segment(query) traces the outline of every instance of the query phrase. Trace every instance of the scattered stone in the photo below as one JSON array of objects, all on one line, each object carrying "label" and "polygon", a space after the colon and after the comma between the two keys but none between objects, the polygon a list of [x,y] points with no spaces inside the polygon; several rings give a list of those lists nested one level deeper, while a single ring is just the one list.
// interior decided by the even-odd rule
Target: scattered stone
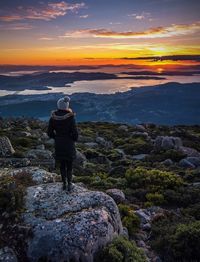
[{"label": "scattered stone", "polygon": [[0,167],[14,167],[18,168],[19,167],[23,167],[30,166],[31,162],[28,158],[0,158]]},{"label": "scattered stone", "polygon": [[187,156],[190,157],[200,157],[200,152],[199,152],[195,149],[187,147],[180,146],[182,147],[179,148],[180,152],[181,152]]},{"label": "scattered stone", "polygon": [[42,150],[45,150],[45,148],[44,144],[40,144],[42,145],[38,145],[37,144],[36,149]]},{"label": "scattered stone", "polygon": [[74,162],[74,166],[77,167],[81,167],[85,166],[85,164],[87,161],[86,157],[83,153],[78,150],[76,150],[76,158]]},{"label": "scattered stone", "polygon": [[193,164],[188,160],[186,159],[188,158],[183,158],[185,159],[180,160],[179,164],[181,167],[188,168],[195,168],[195,165]]},{"label": "scattered stone", "polygon": [[179,149],[182,145],[182,140],[178,137],[163,136],[159,136],[155,139],[154,144],[155,151],[156,150],[162,150]]},{"label": "scattered stone", "polygon": [[7,247],[3,247],[5,248],[1,248],[0,251],[0,262],[17,262],[18,260],[14,252],[11,248]]},{"label": "scattered stone", "polygon": [[55,166],[55,160],[51,151],[47,150],[39,149],[31,149],[26,153],[26,157],[30,159],[31,163],[31,165],[36,166],[36,165],[41,166],[47,167],[51,170],[53,170]]},{"label": "scattered stone", "polygon": [[134,136],[138,137],[142,137],[146,139],[149,139],[149,136],[147,132],[143,132],[135,131],[136,132],[132,132],[131,135]]},{"label": "scattered stone", "polygon": [[96,142],[100,145],[107,148],[112,148],[112,146],[113,146],[111,141],[108,141],[106,140],[102,137],[98,136],[97,138],[96,136]]},{"label": "scattered stone", "polygon": [[79,135],[79,137],[78,142],[83,143],[94,142],[92,137],[88,136]]},{"label": "scattered stone", "polygon": [[132,159],[137,160],[143,160],[150,154],[137,154],[139,155],[134,155],[133,154]]},{"label": "scattered stone", "polygon": [[40,159],[38,160],[47,159],[51,159],[53,158],[52,153],[51,151],[42,149],[33,149],[29,150],[26,154],[26,158],[27,157],[31,159]]},{"label": "scattered stone", "polygon": [[124,125],[120,125],[118,128],[118,130],[124,131],[127,132],[128,130],[128,126]]},{"label": "scattered stone", "polygon": [[137,131],[145,132],[146,130],[146,129],[143,125],[137,124],[135,125],[135,129],[139,130]]},{"label": "scattered stone", "polygon": [[29,187],[25,199],[26,212],[23,214],[24,222],[32,227],[33,234],[27,239],[28,249],[27,254],[30,261],[38,261],[43,258],[53,261],[63,261],[68,260],[94,262],[93,258],[94,254],[112,240],[114,237],[123,232],[120,216],[117,206],[113,199],[104,193],[100,192],[90,191],[77,185],[73,185],[72,193],[68,194],[62,192],[61,183],[45,184],[39,186]]},{"label": "scattered stone", "polygon": [[162,162],[161,163],[166,166],[168,167],[169,166],[173,165],[173,161],[171,159],[167,159]]},{"label": "scattered stone", "polygon": [[115,201],[117,204],[122,203],[125,201],[125,195],[122,190],[118,189],[113,188],[115,189],[110,189],[106,190],[106,193],[112,197]]},{"label": "scattered stone", "polygon": [[94,148],[98,147],[98,144],[94,142],[89,142],[85,143],[86,146],[90,148]]},{"label": "scattered stone", "polygon": [[0,157],[5,157],[12,156],[15,152],[14,148],[13,148],[11,143],[8,137],[5,136],[1,136],[0,139]]}]

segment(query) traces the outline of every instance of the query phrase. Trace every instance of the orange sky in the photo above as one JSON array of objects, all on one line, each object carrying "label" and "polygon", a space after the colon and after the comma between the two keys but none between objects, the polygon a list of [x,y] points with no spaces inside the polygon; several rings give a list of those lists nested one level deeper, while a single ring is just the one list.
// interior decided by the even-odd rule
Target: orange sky
[{"label": "orange sky", "polygon": [[66,1],[17,1],[8,0],[0,5],[0,32],[1,36],[0,47],[0,64],[37,65],[73,65],[122,64],[156,65],[165,67],[169,64],[171,67],[175,64],[193,64],[193,62],[178,62],[166,61],[158,62],[129,60],[119,59],[123,57],[136,58],[134,57],[181,55],[200,55],[200,19],[198,11],[199,3],[194,0],[188,1],[184,0],[136,1],[111,1],[102,0],[100,5],[95,1],[87,0],[83,2],[73,1],[73,3]]}]

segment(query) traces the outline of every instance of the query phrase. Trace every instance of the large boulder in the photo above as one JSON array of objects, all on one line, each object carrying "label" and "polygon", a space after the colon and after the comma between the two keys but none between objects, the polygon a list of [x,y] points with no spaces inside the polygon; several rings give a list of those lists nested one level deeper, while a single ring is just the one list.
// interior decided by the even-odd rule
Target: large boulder
[{"label": "large boulder", "polygon": [[0,157],[5,157],[12,156],[15,152],[15,150],[14,150],[10,141],[8,137],[4,136],[3,136],[1,137],[0,138]]},{"label": "large boulder", "polygon": [[155,139],[154,144],[154,149],[157,150],[163,150],[178,149],[182,146],[182,142],[181,138],[177,137],[169,136],[159,136]]},{"label": "large boulder", "polygon": [[94,254],[112,240],[116,235],[121,234],[123,230],[119,213],[117,206],[113,199],[105,193],[101,192],[90,191],[77,185],[73,185],[73,191],[69,194],[64,193],[61,188],[61,183],[54,183],[50,184],[43,184],[39,186],[34,186],[27,188],[27,193],[25,197],[25,206],[26,210],[23,215],[24,222],[32,227],[32,234],[27,241],[27,254],[30,261],[38,261],[44,259],[47,261],[75,261],[90,262],[94,261]]}]

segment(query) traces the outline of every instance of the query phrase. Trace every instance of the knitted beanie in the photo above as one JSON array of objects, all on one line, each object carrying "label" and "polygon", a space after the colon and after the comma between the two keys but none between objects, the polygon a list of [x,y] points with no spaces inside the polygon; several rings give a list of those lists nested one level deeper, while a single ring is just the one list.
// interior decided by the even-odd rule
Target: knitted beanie
[{"label": "knitted beanie", "polygon": [[58,109],[63,110],[67,110],[69,107],[70,97],[66,96],[65,97],[60,99],[57,101],[57,105]]}]

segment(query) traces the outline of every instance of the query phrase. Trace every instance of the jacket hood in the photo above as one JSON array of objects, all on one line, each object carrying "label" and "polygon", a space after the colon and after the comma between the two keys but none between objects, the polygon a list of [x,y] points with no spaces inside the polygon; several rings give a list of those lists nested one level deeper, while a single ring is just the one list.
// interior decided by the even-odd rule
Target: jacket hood
[{"label": "jacket hood", "polygon": [[55,120],[64,120],[75,115],[74,114],[72,111],[73,110],[68,109],[67,111],[62,110],[62,111],[57,110],[53,111],[52,110],[51,117]]}]

